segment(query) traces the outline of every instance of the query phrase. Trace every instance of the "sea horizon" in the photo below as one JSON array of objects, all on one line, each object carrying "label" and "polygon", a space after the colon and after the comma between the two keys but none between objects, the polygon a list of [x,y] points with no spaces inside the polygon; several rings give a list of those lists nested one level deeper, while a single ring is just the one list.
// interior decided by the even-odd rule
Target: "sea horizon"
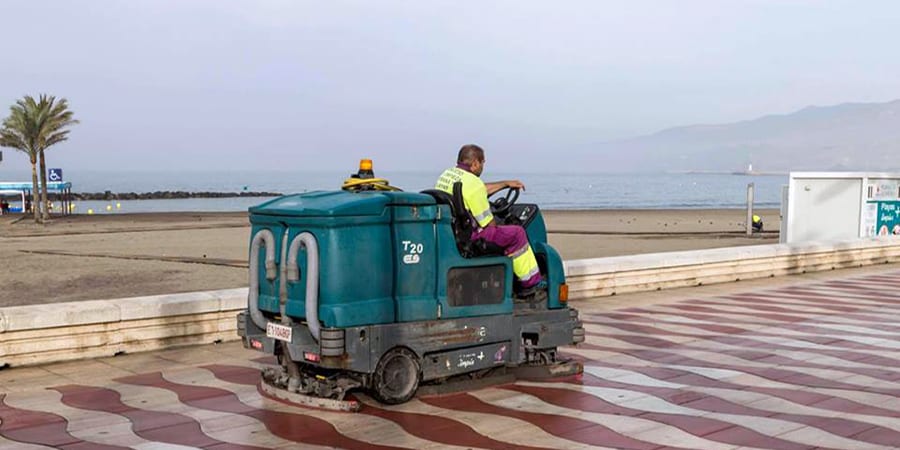
[{"label": "sea horizon", "polygon": [[[527,186],[521,201],[538,204],[545,209],[575,210],[616,209],[671,209],[742,208],[746,206],[747,183],[754,183],[755,208],[777,208],[780,204],[782,186],[788,183],[788,176],[696,173],[516,173],[483,173],[484,180],[520,179]],[[108,191],[115,194],[166,191],[207,192],[271,192],[290,194],[321,190],[338,190],[350,171],[326,171],[310,172],[286,170],[254,170],[232,171],[203,170],[163,171],[148,170],[136,171],[66,170],[63,181],[72,182],[72,193],[100,193]],[[251,197],[203,198],[104,201],[78,201],[75,212],[82,213],[90,209],[97,213],[106,211],[108,205],[112,212],[191,211],[241,211],[266,199]],[[431,188],[438,174],[424,171],[382,171],[377,174],[403,190],[416,192]],[[30,171],[2,169],[0,173],[0,181],[30,182]]]}]

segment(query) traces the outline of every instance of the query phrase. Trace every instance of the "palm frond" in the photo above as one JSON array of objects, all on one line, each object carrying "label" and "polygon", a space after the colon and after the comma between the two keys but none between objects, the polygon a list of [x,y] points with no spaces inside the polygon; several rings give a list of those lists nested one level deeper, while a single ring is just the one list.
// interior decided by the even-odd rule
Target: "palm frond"
[{"label": "palm frond", "polygon": [[10,107],[10,115],[4,119],[0,128],[0,145],[17,149],[29,155],[33,160],[45,150],[51,146],[67,140],[69,131],[67,128],[78,123],[68,105],[68,101],[64,98],[57,99],[54,95],[40,94],[37,99],[31,96],[25,96]]},{"label": "palm frond", "polygon": [[66,130],[64,131],[58,132],[48,136],[46,140],[46,147],[51,146],[60,142],[66,141],[68,138],[68,134],[71,130]]},{"label": "palm frond", "polygon": [[26,144],[25,139],[21,134],[16,132],[13,130],[8,130],[4,129],[0,131],[0,146],[4,147],[13,148],[28,153],[28,148]]}]

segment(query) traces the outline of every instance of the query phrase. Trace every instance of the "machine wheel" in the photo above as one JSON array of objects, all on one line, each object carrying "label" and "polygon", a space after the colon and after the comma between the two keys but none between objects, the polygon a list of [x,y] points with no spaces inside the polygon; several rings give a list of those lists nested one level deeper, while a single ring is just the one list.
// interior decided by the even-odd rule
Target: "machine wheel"
[{"label": "machine wheel", "polygon": [[414,396],[420,381],[420,364],[416,355],[410,350],[398,347],[387,352],[380,360],[373,375],[373,394],[381,402],[387,404],[398,404],[406,402]]}]

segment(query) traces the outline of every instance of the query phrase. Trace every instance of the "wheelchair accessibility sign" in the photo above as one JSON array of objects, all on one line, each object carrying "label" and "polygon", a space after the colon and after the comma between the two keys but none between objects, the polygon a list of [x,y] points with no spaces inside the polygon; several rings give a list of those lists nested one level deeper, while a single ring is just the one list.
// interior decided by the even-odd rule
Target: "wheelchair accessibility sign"
[{"label": "wheelchair accessibility sign", "polygon": [[48,180],[51,182],[63,182],[63,172],[61,168],[52,168],[48,170]]}]

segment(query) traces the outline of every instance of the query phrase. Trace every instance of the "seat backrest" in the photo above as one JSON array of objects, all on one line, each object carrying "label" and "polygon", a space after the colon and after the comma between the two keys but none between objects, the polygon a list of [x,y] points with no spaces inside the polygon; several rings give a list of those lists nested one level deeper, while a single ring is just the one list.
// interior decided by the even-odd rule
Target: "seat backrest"
[{"label": "seat backrest", "polygon": [[471,237],[475,230],[473,220],[469,212],[466,208],[462,194],[462,181],[453,183],[453,194],[451,195],[443,191],[435,189],[425,190],[421,193],[433,196],[438,204],[446,204],[450,206],[451,214],[451,224],[458,250],[463,257],[470,258],[478,256],[499,255],[503,254],[502,249],[481,239],[473,241]]},{"label": "seat backrest", "polygon": [[471,216],[465,206],[464,199],[462,193],[462,181],[458,181],[453,184],[453,194],[451,198],[456,219],[467,224],[470,231],[472,230]]},{"label": "seat backrest", "polygon": [[453,208],[451,195],[441,190],[435,189],[429,189],[421,191],[422,194],[426,194],[432,196],[435,200],[437,204],[444,204],[449,205]]},{"label": "seat backrest", "polygon": [[457,181],[453,185],[453,195],[449,194],[441,190],[435,189],[430,189],[422,191],[421,193],[431,195],[438,204],[445,204],[450,207],[451,215],[451,225],[456,243],[461,255],[467,258],[475,256],[476,252],[472,244],[471,235],[474,230],[470,218],[469,214],[465,207],[462,195],[462,182]]},{"label": "seat backrest", "polygon": [[430,189],[421,191],[421,193],[430,195],[435,199],[436,203],[449,205],[451,210],[452,219],[454,223],[454,228],[468,225],[469,231],[471,231],[470,215],[465,207],[462,195],[462,182],[454,182],[452,195],[437,189]]}]

